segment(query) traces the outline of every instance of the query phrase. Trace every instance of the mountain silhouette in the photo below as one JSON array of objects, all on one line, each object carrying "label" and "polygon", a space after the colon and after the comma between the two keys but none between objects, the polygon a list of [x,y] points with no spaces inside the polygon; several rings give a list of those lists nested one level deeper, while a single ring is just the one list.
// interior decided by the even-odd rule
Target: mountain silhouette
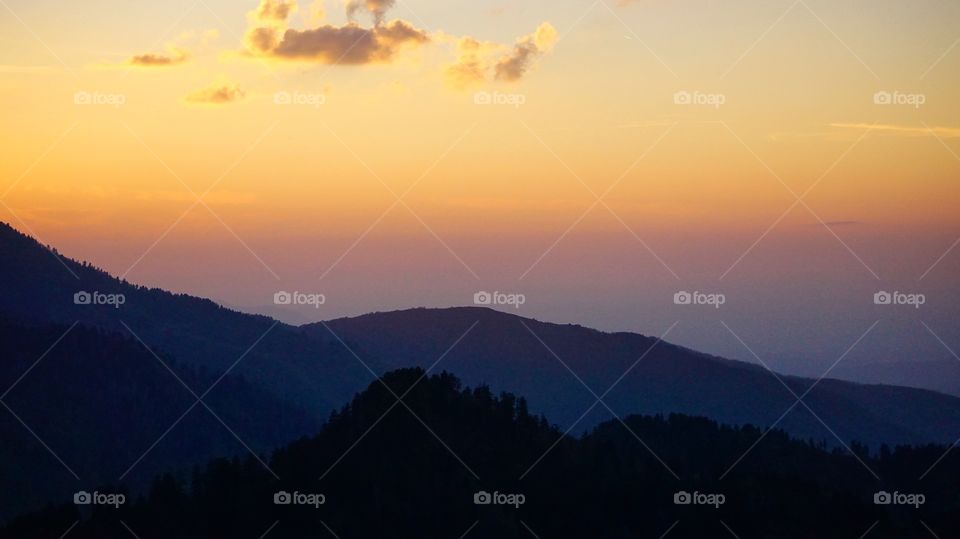
[{"label": "mountain silhouette", "polygon": [[[183,363],[218,375],[230,368],[284,400],[316,413],[320,420],[372,380],[372,376],[333,338],[309,337],[295,327],[276,322],[268,317],[240,313],[206,299],[133,285],[93,266],[68,259],[5,224],[0,224],[0,313],[17,320],[49,322],[69,325],[76,322],[130,336],[134,335],[149,346],[168,353]],[[76,304],[74,294],[124,294],[122,306]]]},{"label": "mountain silhouette", "polygon": [[960,398],[924,390],[777,375],[757,365],[711,356],[642,335],[630,333],[607,333],[579,326],[551,324],[482,308],[469,307],[448,309],[424,309],[372,314],[303,327],[318,336],[332,331],[345,340],[356,344],[356,352],[382,372],[411,365],[427,367],[442,356],[439,367],[455,373],[469,384],[488,384],[497,389],[524,395],[536,411],[545,413],[562,428],[578,433],[616,415],[679,413],[709,417],[727,424],[777,425],[794,435],[842,446],[856,440],[876,448],[882,444],[953,443],[960,432]]},{"label": "mountain silhouette", "polygon": [[924,388],[960,397],[960,361],[952,357],[946,359],[934,359],[926,361],[888,361],[865,364],[863,362],[847,364],[841,363],[836,370],[836,377],[868,383],[883,384],[892,384],[909,387]]},{"label": "mountain silhouette", "polygon": [[[882,444],[952,444],[960,431],[960,399],[931,391],[774,375],[757,365],[722,359],[633,333],[607,333],[579,326],[551,324],[483,308],[418,309],[374,314],[296,327],[261,316],[239,313],[208,300],[130,284],[88,264],[69,260],[8,226],[0,224],[0,312],[13,336],[25,328],[37,328],[31,342],[0,341],[6,360],[3,392],[26,374],[3,401],[9,404],[0,437],[20,440],[9,450],[15,455],[32,454],[22,462],[59,465],[12,414],[22,407],[25,425],[55,426],[37,434],[56,437],[57,452],[70,445],[73,460],[92,481],[115,476],[127,457],[142,453],[151,433],[159,437],[177,417],[170,416],[196,400],[152,355],[164,357],[198,394],[226,375],[210,396],[210,405],[236,433],[236,437],[200,407],[183,420],[206,419],[194,438],[178,424],[169,436],[181,435],[183,446],[163,462],[164,446],[157,445],[153,472],[189,453],[184,463],[199,462],[213,455],[233,455],[263,451],[315,431],[315,427],[383,372],[412,367],[453,372],[471,386],[483,385],[525,396],[531,413],[547,415],[563,433],[580,434],[605,421],[635,414],[684,414],[707,417],[728,425],[776,426],[795,436],[847,450],[855,440],[875,450]],[[47,371],[57,364],[44,359],[31,372],[30,367],[66,328],[76,323],[77,336],[100,335],[114,343],[109,348],[88,347],[80,352],[89,368],[72,377],[98,389],[100,401],[85,402],[67,382],[71,377]],[[19,499],[24,505],[59,495],[62,483],[41,481],[28,484],[14,457],[4,465],[32,493]],[[31,405],[29,388],[46,383],[46,375],[61,386],[49,395],[50,406]],[[123,305],[76,303],[75,293],[123,294]],[[162,381],[164,406],[155,409],[129,396],[146,399]],[[55,345],[51,354],[72,354],[72,340]],[[120,367],[132,370],[126,375],[113,374]],[[215,432],[226,436],[214,441],[209,437]],[[108,430],[113,423],[131,428]],[[82,426],[92,424],[89,436]]]},{"label": "mountain silhouette", "polygon": [[[0,365],[0,381],[5,409],[0,416],[0,474],[4,479],[4,488],[0,490],[2,517],[45,503],[48,499],[122,479],[129,485],[143,485],[159,472],[202,463],[215,456],[246,453],[246,446],[258,452],[272,449],[318,427],[320,422],[234,375],[217,376],[162,355],[155,357],[133,338],[83,326],[27,325],[0,318],[0,337],[4,360]],[[203,405],[196,402],[203,395]]]},{"label": "mountain silhouette", "polygon": [[[904,448],[869,456],[857,445],[857,457],[798,440],[777,429],[769,433],[763,445],[753,446],[761,431],[752,427],[730,428],[702,418],[630,416],[601,424],[581,439],[565,436],[544,418],[530,414],[525,400],[510,394],[495,395],[488,387],[464,388],[456,377],[446,373],[429,376],[423,369],[406,369],[386,374],[331,417],[319,433],[277,450],[265,465],[253,459],[217,459],[187,477],[167,474],[157,478],[147,495],[116,508],[94,507],[92,513],[66,502],[16,520],[0,533],[0,538],[57,538],[68,528],[73,539],[125,537],[208,539],[251,537],[453,538],[600,537],[613,539],[679,537],[861,537],[866,530],[877,539],[929,537],[927,530],[936,530],[940,537],[956,537],[960,527],[954,477],[960,470],[960,454],[947,455],[924,481],[916,478],[945,452],[946,447]],[[916,506],[874,503],[886,493],[925,496]]]}]

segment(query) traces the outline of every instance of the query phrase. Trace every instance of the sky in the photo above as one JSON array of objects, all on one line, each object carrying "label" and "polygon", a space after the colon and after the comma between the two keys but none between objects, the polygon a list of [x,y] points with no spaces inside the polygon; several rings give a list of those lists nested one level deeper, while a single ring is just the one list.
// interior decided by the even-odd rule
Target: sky
[{"label": "sky", "polygon": [[[64,252],[133,281],[305,321],[420,306],[470,305],[479,290],[524,295],[524,305],[496,307],[539,319],[657,335],[710,353],[766,363],[785,371],[817,374],[837,361],[951,360],[959,348],[960,240],[960,5],[946,1],[691,1],[643,0],[488,2],[404,0],[306,1],[35,2],[0,0],[0,144],[0,218]],[[279,310],[271,304],[277,291],[323,294],[324,305]],[[674,295],[685,292],[723,299],[722,305],[677,305]],[[923,304],[876,305],[878,291],[923,298]]]}]

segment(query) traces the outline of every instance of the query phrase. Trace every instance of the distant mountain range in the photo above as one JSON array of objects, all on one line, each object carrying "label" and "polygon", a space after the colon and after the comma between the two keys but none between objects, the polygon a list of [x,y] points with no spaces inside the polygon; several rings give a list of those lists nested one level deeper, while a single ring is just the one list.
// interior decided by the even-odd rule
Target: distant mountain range
[{"label": "distant mountain range", "polygon": [[[260,316],[238,313],[208,300],[132,285],[85,263],[68,260],[6,225],[0,226],[0,311],[7,333],[23,337],[2,341],[4,391],[26,373],[3,400],[13,412],[21,411],[22,425],[8,410],[0,410],[0,437],[8,441],[0,467],[3,476],[30,473],[19,462],[59,465],[24,424],[66,460],[74,462],[82,485],[117,481],[128,460],[145,451],[196,400],[163,365],[167,364],[199,394],[226,374],[205,399],[233,433],[199,405],[184,420],[167,435],[185,445],[179,448],[159,442],[144,473],[176,464],[183,468],[218,455],[260,452],[310,433],[331,413],[382,373],[409,366],[451,371],[469,385],[489,384],[495,391],[509,391],[527,397],[531,411],[545,414],[562,430],[577,434],[616,416],[675,412],[708,417],[726,424],[776,425],[794,435],[839,446],[855,440],[871,445],[953,443],[960,434],[960,399],[931,391],[784,376],[780,378],[758,366],[719,358],[632,333],[606,333],[578,326],[550,324],[482,308],[418,309],[369,315],[295,327]],[[32,484],[31,501],[62,492],[63,481]],[[30,367],[61,332],[78,324],[34,369]],[[123,294],[123,305],[95,304],[111,294]],[[77,293],[93,294],[91,302],[74,301]],[[96,388],[97,398],[86,397],[81,387]],[[71,355],[90,367],[82,369],[68,360]],[[800,405],[795,396],[809,391]]]},{"label": "distant mountain range", "polygon": [[841,363],[833,374],[838,378],[873,384],[892,384],[910,387],[930,389],[956,396],[960,396],[960,361],[952,357],[944,360],[914,361],[893,361],[877,362],[868,364],[861,362]]},{"label": "distant mountain range", "polygon": [[[749,424],[767,426],[774,424],[799,437],[823,440],[832,445],[858,440],[872,446],[934,442],[953,443],[960,434],[960,398],[924,390],[878,385],[864,385],[830,379],[823,380],[777,375],[757,365],[715,357],[634,333],[606,333],[579,326],[550,324],[480,308],[426,309],[374,314],[305,326],[305,330],[319,336],[332,331],[347,341],[358,343],[358,353],[383,371],[413,364],[427,367],[443,355],[437,368],[447,369],[471,384],[487,383],[494,387],[526,396],[536,411],[543,411],[563,429],[584,430],[612,417],[635,413],[652,414],[673,412],[709,417],[726,424]],[[796,402],[809,390],[801,405]],[[594,405],[601,395],[604,403]]]}]

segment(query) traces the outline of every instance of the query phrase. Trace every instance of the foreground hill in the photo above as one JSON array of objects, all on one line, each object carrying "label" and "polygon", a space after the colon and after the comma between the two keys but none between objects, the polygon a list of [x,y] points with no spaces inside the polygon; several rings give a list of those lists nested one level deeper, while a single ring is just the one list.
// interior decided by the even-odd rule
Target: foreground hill
[{"label": "foreground hill", "polygon": [[[161,354],[159,360],[132,338],[82,326],[28,325],[0,318],[0,399],[6,409],[0,411],[0,477],[4,478],[0,495],[0,517],[7,517],[72,493],[120,480],[135,487],[147,484],[156,473],[202,463],[216,456],[247,454],[245,445],[256,451],[268,451],[317,428],[322,423],[232,374],[220,378]],[[202,395],[209,410],[194,397]]]},{"label": "foreground hill", "polygon": [[[945,452],[944,446],[881,452],[877,457],[838,454],[774,431],[730,474],[723,473],[752,447],[760,431],[751,427],[729,428],[698,417],[631,417],[602,424],[581,440],[564,436],[544,419],[529,414],[525,400],[505,393],[496,398],[488,388],[464,389],[455,377],[445,374],[426,377],[423,370],[410,369],[386,374],[330,419],[318,434],[277,451],[267,464],[280,480],[255,460],[216,460],[187,479],[168,474],[158,479],[147,497],[117,508],[97,507],[91,515],[68,502],[18,520],[0,532],[0,538],[57,538],[68,528],[73,539],[126,537],[200,539],[248,537],[456,538],[602,537],[612,539],[674,537],[774,537],[781,538],[838,537],[907,538],[959,536],[960,523],[954,478],[960,470],[960,455],[947,455],[923,481],[915,479]],[[874,504],[879,491],[924,497],[916,506]],[[684,505],[684,491],[698,502]],[[404,395],[404,406],[395,405],[398,395]]]}]

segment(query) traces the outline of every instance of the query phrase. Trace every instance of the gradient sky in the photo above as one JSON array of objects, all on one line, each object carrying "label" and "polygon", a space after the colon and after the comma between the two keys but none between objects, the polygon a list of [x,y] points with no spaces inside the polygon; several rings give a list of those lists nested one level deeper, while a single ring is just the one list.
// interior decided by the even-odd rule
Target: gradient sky
[{"label": "gradient sky", "polygon": [[[0,6],[0,145],[0,218],[62,250],[136,282],[208,297],[254,310],[267,306],[278,289],[324,293],[327,305],[300,313],[310,320],[408,307],[470,304],[478,289],[524,293],[528,300],[519,313],[543,319],[658,335],[680,320],[668,339],[720,355],[755,360],[722,321],[768,363],[792,372],[823,371],[879,319],[876,327],[850,355],[850,361],[946,359],[960,347],[960,248],[950,250],[960,235],[960,5],[947,1],[619,1],[441,2],[372,0],[355,4],[351,24],[344,2],[244,2],[213,0],[142,3],[1,1]],[[675,306],[672,295],[679,290],[725,293],[728,302],[720,309]],[[879,290],[925,293],[923,308],[874,306],[871,298]],[[676,104],[675,93],[723,97],[721,106]],[[478,94],[523,104],[477,105]],[[875,93],[888,92],[902,104],[876,104]],[[301,102],[278,105],[278,92]]]}]

